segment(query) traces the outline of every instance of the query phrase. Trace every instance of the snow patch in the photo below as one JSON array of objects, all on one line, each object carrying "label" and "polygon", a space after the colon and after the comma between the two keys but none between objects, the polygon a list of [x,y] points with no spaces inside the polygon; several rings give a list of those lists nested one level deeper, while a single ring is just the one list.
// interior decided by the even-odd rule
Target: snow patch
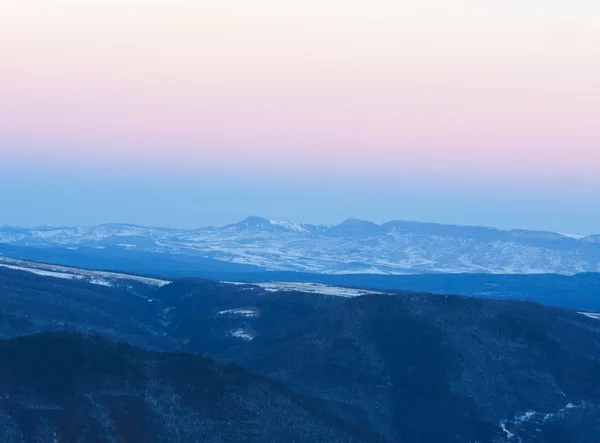
[{"label": "snow patch", "polygon": [[600,320],[600,313],[593,313],[583,312],[579,312],[579,314],[583,315],[590,318]]},{"label": "snow patch", "polygon": [[64,273],[60,272],[48,271],[37,269],[5,264],[0,264],[0,267],[2,267],[14,270],[31,273],[37,275],[70,280],[75,279],[81,279],[84,277],[77,275]]},{"label": "snow patch", "polygon": [[537,414],[535,411],[530,410],[521,415],[516,418],[517,421],[527,421],[529,420]]},{"label": "snow patch", "polygon": [[[578,405],[569,402],[562,408],[554,412],[540,412],[529,410],[520,415],[516,415],[513,419],[500,421],[500,425],[509,440],[515,437],[517,442],[522,442],[522,439],[515,435],[519,431],[531,426],[540,427],[547,423],[552,422],[565,417],[569,410],[574,409],[581,409],[586,407],[585,403]],[[507,429],[507,424],[511,424],[511,430]]]},{"label": "snow patch", "polygon": [[110,280],[119,280],[134,281],[151,286],[161,287],[171,283],[170,281],[119,273],[87,270],[77,268],[26,261],[4,258],[0,258],[0,267],[27,272],[43,276],[65,279],[76,280],[80,280],[89,279],[89,283],[105,286],[111,286],[114,284]]},{"label": "snow patch", "polygon": [[317,283],[299,282],[270,282],[268,283],[259,283],[255,286],[258,286],[269,292],[299,292],[315,294],[330,295],[344,297],[354,297],[368,295],[385,294],[381,292],[360,289],[331,286]]},{"label": "snow patch", "polygon": [[93,284],[109,287],[112,287],[113,285],[112,283],[104,279],[98,278],[92,278],[88,281]]},{"label": "snow patch", "polygon": [[239,316],[251,318],[256,318],[260,315],[257,308],[237,308],[233,309],[230,309],[217,312],[219,316]]},{"label": "snow patch", "polygon": [[501,424],[500,424],[503,431],[509,439],[513,438],[515,435],[506,428],[506,422],[501,422]]},{"label": "snow patch", "polygon": [[250,332],[242,328],[240,328],[233,330],[229,331],[229,335],[236,338],[239,338],[245,341],[251,341],[255,338],[254,337]]},{"label": "snow patch", "polygon": [[275,220],[270,219],[268,220],[271,225],[278,226],[291,231],[294,231],[302,233],[307,233],[308,231],[301,223],[285,221]]},{"label": "snow patch", "polygon": [[564,237],[579,240],[584,238],[587,237],[583,235],[564,233],[557,233],[560,235]]}]

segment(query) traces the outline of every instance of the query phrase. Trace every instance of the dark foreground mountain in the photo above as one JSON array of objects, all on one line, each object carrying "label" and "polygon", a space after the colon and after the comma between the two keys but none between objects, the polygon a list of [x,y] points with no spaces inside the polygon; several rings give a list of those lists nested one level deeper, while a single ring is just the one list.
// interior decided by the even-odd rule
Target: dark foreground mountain
[{"label": "dark foreground mountain", "polygon": [[73,333],[45,333],[0,342],[0,441],[8,443],[93,442],[334,442],[384,441],[373,435],[358,432],[319,406],[277,383],[234,365],[188,354],[160,353],[146,351],[123,344],[96,337],[86,337]]},{"label": "dark foreground mountain", "polygon": [[[532,303],[425,294],[368,295],[348,298],[293,292],[268,294],[253,286],[239,287],[237,297],[221,285],[208,282],[178,282],[164,288],[165,302],[173,302],[167,318],[182,349],[219,355],[276,378],[296,390],[321,401],[340,416],[398,442],[452,443],[483,442],[597,443],[600,432],[600,321],[570,310],[547,307]],[[237,343],[225,339],[226,331],[242,331]]]},{"label": "dark foreground mountain", "polygon": [[[73,329],[121,339],[147,348],[207,355],[225,359],[272,378],[329,413],[367,433],[374,433],[395,442],[412,443],[518,443],[597,443],[600,432],[600,320],[574,311],[530,303],[414,293],[376,294],[340,288],[279,284],[245,285],[183,279],[157,288],[135,289],[39,276],[7,269],[0,276],[0,310],[4,337],[39,331]],[[360,293],[368,295],[346,298]]]},{"label": "dark foreground mountain", "polygon": [[153,297],[158,293],[158,286],[145,284],[141,282],[129,279],[101,278],[96,276],[87,280],[71,278],[71,274],[47,270],[39,271],[46,274],[41,275],[21,270],[0,267],[0,339],[46,331],[62,331],[67,330],[94,333],[118,340],[126,341],[147,348],[157,348],[156,343],[167,333],[157,319],[156,307],[152,305]]}]

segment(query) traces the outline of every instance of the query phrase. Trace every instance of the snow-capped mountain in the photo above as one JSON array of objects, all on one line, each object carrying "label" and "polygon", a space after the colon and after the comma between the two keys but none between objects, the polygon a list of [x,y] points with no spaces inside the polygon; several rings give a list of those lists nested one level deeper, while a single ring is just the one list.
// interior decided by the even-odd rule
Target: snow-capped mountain
[{"label": "snow-capped mountain", "polygon": [[11,227],[0,227],[0,243],[4,245],[72,249],[87,248],[173,254],[180,256],[199,257],[233,263],[251,265],[264,270],[298,271],[330,274],[353,273],[394,274],[443,272],[460,273],[551,273],[570,274],[600,271],[600,235],[581,237],[550,232],[519,230],[503,230],[492,228],[400,221],[393,221],[381,224],[352,219],[335,226],[317,225],[250,217],[238,223],[224,226],[184,230],[117,224],[110,224],[88,227],[42,227],[30,229]]}]

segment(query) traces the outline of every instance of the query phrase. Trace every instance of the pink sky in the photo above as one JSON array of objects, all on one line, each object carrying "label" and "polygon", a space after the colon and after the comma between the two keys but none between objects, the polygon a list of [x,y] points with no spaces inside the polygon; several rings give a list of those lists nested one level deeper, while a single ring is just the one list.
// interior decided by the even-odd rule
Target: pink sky
[{"label": "pink sky", "polygon": [[412,172],[587,178],[596,181],[600,161],[600,6],[588,0],[560,1],[389,0],[213,1],[3,0],[0,11],[0,160],[7,162],[36,156],[60,164],[75,162],[87,164],[144,162],[152,167],[189,172],[229,166],[237,170],[276,171],[301,175],[308,171],[391,175]]}]

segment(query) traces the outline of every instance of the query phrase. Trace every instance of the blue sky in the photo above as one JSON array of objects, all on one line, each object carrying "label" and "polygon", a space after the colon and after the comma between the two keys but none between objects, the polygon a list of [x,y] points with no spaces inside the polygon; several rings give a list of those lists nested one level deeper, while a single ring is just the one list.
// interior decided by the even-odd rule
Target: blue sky
[{"label": "blue sky", "polygon": [[147,171],[131,171],[127,174],[117,174],[68,171],[44,171],[42,167],[16,173],[0,167],[0,224],[27,226],[42,225],[74,225],[116,222],[187,228],[236,222],[249,215],[254,215],[298,221],[330,224],[340,222],[347,218],[358,218],[381,222],[395,219],[514,228],[549,230],[583,235],[599,233],[600,208],[594,188],[587,191],[578,183],[570,187],[567,182],[561,191],[524,183],[489,186],[473,180],[456,185],[456,181],[446,182],[424,176],[394,181],[376,181],[358,177],[354,180],[296,179],[257,177],[251,180],[224,175],[173,178],[172,174],[160,174]]},{"label": "blue sky", "polygon": [[1,0],[0,5],[0,43],[0,80],[0,223],[23,225],[119,222],[187,227],[234,222],[250,214],[309,222],[336,223],[350,217],[381,221],[400,219],[550,230],[584,234],[600,232],[600,56],[599,1],[509,0],[500,1],[462,0],[304,0],[300,1],[260,0],[147,1],[133,0]]}]

